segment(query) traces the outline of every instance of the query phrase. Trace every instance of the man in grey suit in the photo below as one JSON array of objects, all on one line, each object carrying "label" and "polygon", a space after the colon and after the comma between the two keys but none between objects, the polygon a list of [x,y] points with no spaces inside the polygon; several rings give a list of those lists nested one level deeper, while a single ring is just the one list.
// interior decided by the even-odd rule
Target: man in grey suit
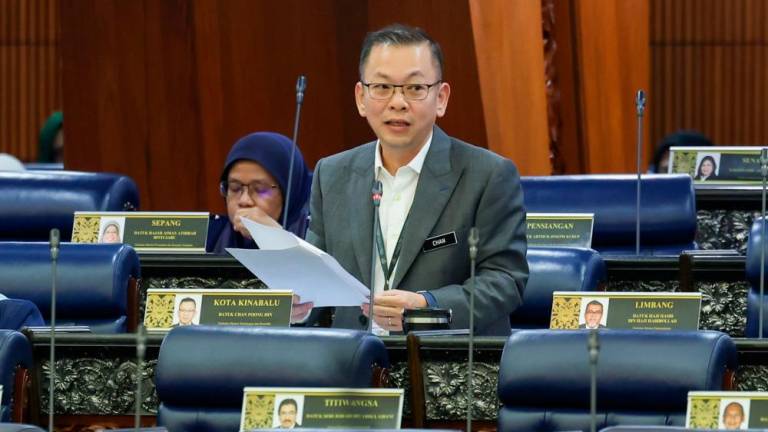
[{"label": "man in grey suit", "polygon": [[[477,335],[506,335],[510,333],[509,314],[519,306],[528,274],[522,193],[517,170],[512,162],[491,152],[450,137],[435,125],[436,118],[445,114],[450,93],[450,85],[442,79],[443,58],[439,45],[420,29],[399,25],[393,25],[367,35],[360,57],[360,80],[354,88],[358,112],[368,121],[378,140],[319,161],[315,168],[311,202],[311,221],[307,240],[335,257],[348,272],[370,287],[372,256],[374,252],[372,186],[377,179],[384,186],[379,209],[381,228],[377,240],[373,309],[375,327],[382,334],[402,330],[403,310],[430,306],[452,309],[454,328],[469,328],[470,262],[467,237],[471,226],[479,229],[475,302],[475,325]],[[371,308],[367,304],[360,308],[336,308],[333,325],[337,327],[366,329]]]}]

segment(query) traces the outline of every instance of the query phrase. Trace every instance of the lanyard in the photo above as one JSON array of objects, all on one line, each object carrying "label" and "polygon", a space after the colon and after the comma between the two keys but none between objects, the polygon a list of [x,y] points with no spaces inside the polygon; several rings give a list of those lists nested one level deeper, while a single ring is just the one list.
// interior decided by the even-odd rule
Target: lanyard
[{"label": "lanyard", "polygon": [[403,233],[401,230],[392,258],[388,267],[387,264],[386,252],[380,221],[379,209],[378,206],[374,209],[377,213],[375,232],[376,248],[378,253],[379,259],[384,276],[384,291],[389,290],[389,281],[400,255]]}]

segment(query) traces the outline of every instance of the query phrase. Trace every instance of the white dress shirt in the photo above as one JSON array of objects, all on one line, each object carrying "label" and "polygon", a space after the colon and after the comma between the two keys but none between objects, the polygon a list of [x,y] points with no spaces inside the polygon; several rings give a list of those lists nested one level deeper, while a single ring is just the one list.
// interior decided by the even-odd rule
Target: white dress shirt
[{"label": "white dress shirt", "polygon": [[[425,144],[413,159],[406,165],[399,168],[393,177],[382,164],[380,142],[376,144],[374,168],[376,179],[382,182],[383,190],[379,211],[381,230],[384,241],[388,266],[392,259],[396,245],[414,199],[420,173],[432,140],[431,132]],[[374,249],[374,257],[376,261],[374,280],[374,293],[381,293],[384,289],[384,274],[378,256],[378,252]],[[374,322],[373,327],[376,334],[387,335],[388,331],[381,328]],[[399,264],[399,259],[398,263],[390,276],[389,283],[390,288]]]}]

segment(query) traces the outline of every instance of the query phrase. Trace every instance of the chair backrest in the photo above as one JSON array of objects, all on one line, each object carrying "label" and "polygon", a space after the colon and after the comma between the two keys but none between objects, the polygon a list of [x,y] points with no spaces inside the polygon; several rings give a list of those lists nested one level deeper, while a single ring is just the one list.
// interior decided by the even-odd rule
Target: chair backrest
[{"label": "chair backrest", "polygon": [[332,387],[365,388],[372,387],[378,368],[389,368],[387,350],[380,338],[364,332],[348,330],[312,328],[302,329],[193,326],[174,328],[165,338],[162,344],[155,373],[156,388],[160,404],[157,423],[172,432],[233,431],[239,428],[244,386],[285,387]]},{"label": "chair backrest", "polygon": [[[763,218],[761,217],[755,220],[752,225],[747,243],[747,248],[745,274],[750,286],[747,297],[747,311],[745,337],[759,337],[760,309],[760,283],[761,261],[761,235]],[[764,308],[763,329],[763,335],[768,337],[768,290],[764,289],[763,310]],[[768,280],[768,265],[767,265],[764,277]],[[768,262],[768,247],[766,247],[766,265]],[[766,229],[768,232],[768,225]]]},{"label": "chair backrest", "polygon": [[20,407],[14,405],[22,403],[20,394],[26,389],[16,387],[16,379],[18,373],[25,373],[21,369],[29,370],[32,365],[32,351],[31,346],[27,338],[19,332],[11,330],[0,330],[0,383],[3,387],[2,398],[0,405],[0,421],[7,422],[19,419],[13,419],[13,413],[15,408],[17,412]]},{"label": "chair backrest", "polygon": [[14,173],[0,172],[0,240],[20,240],[31,241],[48,239],[50,229],[59,228],[63,242],[71,238],[74,211],[123,211],[137,209],[139,205],[139,196],[137,186],[131,178],[117,174],[64,171],[27,171]]},{"label": "chair backrest", "polygon": [[0,432],[44,432],[44,430],[36,426],[32,425],[16,423],[0,423]]},{"label": "chair backrest", "polygon": [[528,248],[527,259],[529,267],[529,278],[524,291],[522,304],[510,317],[512,328],[549,328],[552,305],[552,292],[557,291],[595,291],[606,276],[606,266],[599,253],[592,249],[580,248],[537,248]]},{"label": "chair backrest", "polygon": [[[729,336],[714,331],[674,332],[608,330],[599,332],[599,355],[597,369],[597,428],[618,425],[684,425],[688,391],[722,390],[724,378],[732,376],[727,371],[735,371],[737,355],[735,345]],[[512,334],[505,346],[501,359],[498,392],[502,407],[499,413],[498,428],[499,432],[590,430],[590,369],[587,346],[589,331],[522,330]]]},{"label": "chair backrest", "polygon": [[[128,308],[128,296],[140,275],[140,266],[138,256],[132,246],[120,244],[80,244],[62,243],[57,262],[57,325],[88,325],[94,332],[113,333],[126,331],[128,315],[138,313]],[[0,242],[0,292],[10,298],[29,300],[36,305],[47,321],[50,317],[52,270],[49,243]]]},{"label": "chair backrest", "polygon": [[[526,177],[521,178],[526,210],[530,212],[559,213],[591,213],[595,214],[592,247],[603,254],[635,254],[636,224],[637,177],[630,175],[573,175],[568,176]],[[641,250],[643,254],[661,255],[678,254],[683,250],[695,248],[696,218],[696,203],[692,179],[686,175],[644,175],[641,182]]]}]

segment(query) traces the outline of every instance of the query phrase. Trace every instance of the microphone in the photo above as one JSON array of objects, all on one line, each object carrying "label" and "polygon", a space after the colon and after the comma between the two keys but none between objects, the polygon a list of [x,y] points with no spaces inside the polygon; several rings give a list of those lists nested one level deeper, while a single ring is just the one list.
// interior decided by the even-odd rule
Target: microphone
[{"label": "microphone", "polygon": [[763,338],[763,317],[764,309],[763,305],[764,297],[765,269],[765,241],[766,208],[766,183],[768,176],[768,148],[763,147],[761,151],[760,161],[761,165],[762,185],[762,198],[761,196],[762,209],[761,242],[760,240],[761,248],[760,283],[759,302],[759,324],[758,337]]},{"label": "microphone", "polygon": [[477,227],[472,227],[469,232],[468,242],[469,246],[470,264],[470,296],[469,319],[469,342],[467,392],[468,390],[467,401],[467,432],[472,432],[472,419],[473,403],[474,399],[473,394],[473,362],[474,340],[474,311],[475,307],[474,302],[475,298],[476,280],[475,274],[476,266],[476,261],[479,239],[479,231]]},{"label": "microphone", "polygon": [[637,182],[636,193],[637,197],[636,206],[636,255],[640,255],[640,216],[641,194],[641,174],[642,146],[643,118],[645,109],[646,99],[645,91],[640,88],[637,92],[635,100],[637,116],[637,141],[636,145],[637,159]]},{"label": "microphone", "polygon": [[54,397],[55,375],[55,338],[56,316],[56,291],[57,269],[57,264],[60,248],[60,234],[58,228],[53,228],[50,232],[50,243],[51,265],[52,274],[51,289],[50,334],[49,380],[49,408],[48,428],[49,432],[53,432],[54,418]]},{"label": "microphone", "polygon": [[141,414],[143,365],[146,349],[146,336],[144,332],[144,325],[139,324],[136,331],[137,357],[136,387],[135,404],[135,415],[134,424],[136,432],[140,431],[141,425]]},{"label": "microphone", "polygon": [[303,75],[299,75],[296,85],[296,109],[293,134],[293,146],[291,150],[289,169],[288,181],[287,181],[283,211],[282,225],[284,229],[288,230],[287,219],[290,201],[293,177],[295,153],[298,146],[298,140],[297,142],[300,120],[300,114],[306,88],[306,77]]},{"label": "microphone", "polygon": [[596,412],[597,370],[597,366],[599,351],[598,329],[593,329],[589,331],[588,340],[588,348],[591,380],[590,387],[590,432],[596,432],[597,416]]},{"label": "microphone", "polygon": [[[367,330],[370,334],[374,328],[372,328],[374,317],[374,303],[375,287],[374,283],[375,279],[377,260],[377,256],[376,233],[378,232],[380,223],[378,210],[380,206],[381,200],[383,193],[383,186],[380,180],[374,180],[371,195],[373,206],[374,207],[373,212],[374,221],[373,225],[372,244],[371,270],[370,279],[370,289],[369,316],[367,319]],[[361,324],[366,324],[366,317],[361,314],[360,319]]]}]

